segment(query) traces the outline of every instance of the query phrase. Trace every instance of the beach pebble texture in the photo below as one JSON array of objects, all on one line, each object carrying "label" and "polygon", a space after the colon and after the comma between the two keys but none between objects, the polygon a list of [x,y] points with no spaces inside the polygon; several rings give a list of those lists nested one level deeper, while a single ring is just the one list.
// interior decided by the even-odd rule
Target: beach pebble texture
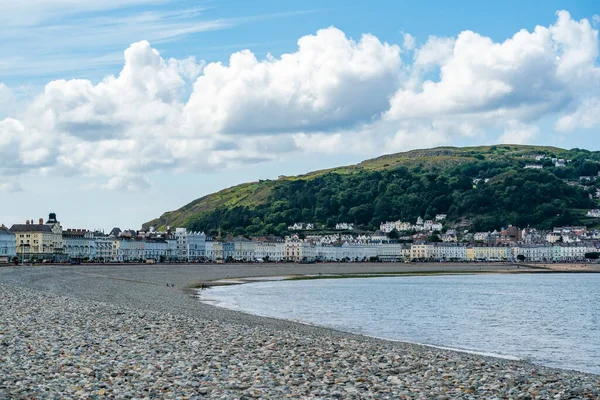
[{"label": "beach pebble texture", "polygon": [[[600,399],[600,376],[546,368],[522,362],[498,359],[415,345],[377,340],[316,327],[308,327],[286,322],[277,322],[202,305],[199,312],[165,310],[158,307],[134,307],[120,303],[118,295],[112,302],[94,300],[28,287],[13,280],[9,285],[0,277],[0,399],[114,398],[119,399],[198,399],[202,398],[241,399],[321,398],[332,399]],[[163,298],[167,286],[147,285],[143,289]],[[171,288],[174,297],[185,295]],[[201,311],[211,309],[211,315]]]}]

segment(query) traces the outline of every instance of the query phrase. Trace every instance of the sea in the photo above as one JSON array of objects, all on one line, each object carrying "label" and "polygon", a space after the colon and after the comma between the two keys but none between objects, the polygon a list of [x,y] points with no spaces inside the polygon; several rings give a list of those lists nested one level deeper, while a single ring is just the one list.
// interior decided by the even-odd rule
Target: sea
[{"label": "sea", "polygon": [[512,359],[519,359],[542,365],[600,374],[600,274],[506,274],[417,276],[274,281],[217,287],[201,291],[200,298],[207,303],[252,314],[322,326],[375,337],[428,345]]}]

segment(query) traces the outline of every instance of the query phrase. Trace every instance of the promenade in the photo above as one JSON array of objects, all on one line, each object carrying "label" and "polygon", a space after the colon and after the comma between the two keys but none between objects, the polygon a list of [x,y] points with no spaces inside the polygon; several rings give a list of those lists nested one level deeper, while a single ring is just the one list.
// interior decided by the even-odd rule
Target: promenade
[{"label": "promenade", "polygon": [[393,273],[417,271],[522,272],[526,268],[506,265],[462,264],[313,264],[309,265],[282,264],[232,265],[168,265],[0,267],[0,398],[266,398],[506,398],[600,398],[600,376],[550,369],[522,362],[497,359],[414,345],[374,339],[316,327],[248,315],[202,304],[190,295],[190,285],[228,278],[328,273]]}]

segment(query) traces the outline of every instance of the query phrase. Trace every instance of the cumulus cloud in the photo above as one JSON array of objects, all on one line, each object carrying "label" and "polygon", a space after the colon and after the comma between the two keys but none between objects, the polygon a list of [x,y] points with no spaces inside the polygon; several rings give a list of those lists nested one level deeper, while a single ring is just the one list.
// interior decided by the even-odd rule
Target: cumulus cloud
[{"label": "cumulus cloud", "polygon": [[[366,33],[356,41],[332,26],[301,38],[296,51],[277,58],[270,56],[260,60],[249,49],[232,54],[228,63],[207,63],[192,57],[181,60],[163,58],[146,40],[131,45],[125,52],[122,72],[96,83],[86,80],[61,80],[49,82],[23,113],[0,120],[0,178],[35,171],[64,176],[85,175],[95,187],[113,190],[145,190],[150,187],[152,174],[167,171],[200,171],[275,160],[290,154],[315,153],[334,154],[350,152],[367,156],[387,152],[452,143],[463,140],[473,143],[489,141],[492,131],[500,142],[528,143],[540,137],[538,120],[554,118],[558,132],[600,125],[600,71],[598,65],[598,33],[588,20],[574,21],[567,12],[560,11],[553,25],[520,31],[502,43],[468,30],[453,38],[431,37],[421,46],[416,46],[413,36],[404,34],[402,49]],[[7,89],[0,84],[0,98]]]},{"label": "cumulus cloud", "polygon": [[205,134],[224,133],[243,133],[248,134],[294,132],[305,130],[329,130],[343,128],[369,119],[386,109],[389,97],[395,91],[401,63],[399,47],[381,42],[373,35],[364,35],[358,42],[348,39],[343,32],[335,28],[319,30],[316,35],[305,36],[298,41],[298,51],[276,59],[272,57],[260,61],[248,50],[233,54],[227,66],[220,63],[209,63],[194,85],[194,90],[184,110],[185,128],[191,131]]},{"label": "cumulus cloud", "polygon": [[508,126],[499,139],[499,143],[510,144],[519,144],[530,143],[532,139],[536,137],[539,133],[539,128],[535,125],[529,125],[523,124],[517,121],[509,121]]},{"label": "cumulus cloud", "polygon": [[413,50],[415,47],[415,39],[411,34],[407,33],[403,33],[403,49],[409,51]]}]

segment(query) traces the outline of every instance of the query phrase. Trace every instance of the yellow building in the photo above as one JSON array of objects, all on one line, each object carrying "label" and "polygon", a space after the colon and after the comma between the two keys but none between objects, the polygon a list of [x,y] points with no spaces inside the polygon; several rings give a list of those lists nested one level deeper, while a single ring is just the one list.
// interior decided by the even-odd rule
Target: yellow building
[{"label": "yellow building", "polygon": [[476,260],[495,261],[509,261],[512,257],[512,251],[510,247],[506,245],[499,245],[495,246],[474,246],[467,249],[467,260],[472,261]]},{"label": "yellow building", "polygon": [[27,220],[25,224],[16,224],[12,226],[10,230],[16,235],[16,252],[18,257],[27,260],[40,260],[59,261],[64,258],[64,244],[62,236],[62,228],[60,224],[56,219],[56,215],[51,213],[46,223],[40,218],[37,224],[32,220]]},{"label": "yellow building", "polygon": [[420,260],[429,259],[433,257],[433,250],[434,248],[433,244],[428,243],[428,244],[423,243],[421,244],[412,244],[410,251],[410,258],[413,260]]}]

